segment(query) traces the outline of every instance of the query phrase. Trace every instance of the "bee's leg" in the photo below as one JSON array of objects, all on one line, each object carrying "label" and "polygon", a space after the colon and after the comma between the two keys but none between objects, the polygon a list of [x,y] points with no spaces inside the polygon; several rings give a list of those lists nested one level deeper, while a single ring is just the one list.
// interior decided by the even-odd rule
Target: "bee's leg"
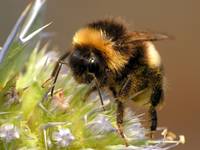
[{"label": "bee's leg", "polygon": [[[52,82],[52,81],[56,82],[57,78],[58,75],[61,68],[61,65],[64,64],[69,65],[67,63],[63,61],[64,59],[68,57],[69,53],[68,51],[67,53],[66,53],[60,57],[56,63],[54,68],[51,74],[51,75],[42,85],[43,88],[47,86],[46,85],[49,83],[47,82]],[[54,85],[51,86],[51,87],[52,88]]]},{"label": "bee's leg", "polygon": [[124,135],[123,128],[123,123],[124,109],[123,103],[119,101],[117,101],[117,112],[116,116],[117,114],[116,118],[117,122],[118,131],[120,135],[123,139],[126,146],[128,146],[128,143]]},{"label": "bee's leg", "polygon": [[52,77],[50,77],[42,84],[42,88],[44,88],[49,84],[51,84],[50,88],[51,90],[50,89],[51,95],[52,97],[54,93],[55,84],[56,82],[61,68],[64,63],[60,62],[58,62],[58,67],[56,64],[56,68],[55,66],[54,70],[52,74],[54,74],[50,76]]},{"label": "bee's leg", "polygon": [[98,90],[98,93],[102,107],[105,112],[104,104],[101,92],[99,83],[95,75],[96,74],[90,73],[89,74],[93,76],[94,80],[93,79],[97,92]]},{"label": "bee's leg", "polygon": [[53,79],[54,78],[50,77],[42,83],[41,87],[44,88],[48,86],[46,85],[49,85],[52,81]]},{"label": "bee's leg", "polygon": [[130,76],[128,76],[127,80],[124,82],[122,87],[119,92],[118,96],[120,96],[127,95],[128,91],[130,91],[131,86],[132,82]]},{"label": "bee's leg", "polygon": [[[52,88],[51,86],[51,90],[50,94],[51,92],[51,97],[53,97],[55,85],[56,82],[60,71],[62,66],[62,63],[58,62],[59,63],[57,68],[57,66],[56,66],[55,70],[56,68],[55,74],[51,76],[54,80],[53,81]],[[53,72],[54,74],[54,71]]]},{"label": "bee's leg", "polygon": [[156,106],[160,103],[164,96],[163,89],[161,85],[156,85],[158,86],[153,87],[153,89],[151,97],[151,105],[149,111],[151,119],[151,125],[150,127],[151,131],[150,135],[152,139],[153,136],[153,132],[156,131],[157,125],[157,115]]},{"label": "bee's leg", "polygon": [[151,123],[150,130],[151,130],[149,135],[151,139],[152,137],[153,139],[154,132],[156,131],[157,125],[157,112],[155,107],[151,106],[149,110],[150,117],[151,119]]},{"label": "bee's leg", "polygon": [[51,78],[55,79],[53,80],[53,84],[51,88],[51,96],[53,96],[55,85],[56,82],[60,71],[62,66],[62,64],[66,64],[62,62],[64,61],[63,60],[67,58],[68,57],[70,53],[68,52],[66,53],[60,57],[58,61],[57,61],[53,71],[51,75]]}]

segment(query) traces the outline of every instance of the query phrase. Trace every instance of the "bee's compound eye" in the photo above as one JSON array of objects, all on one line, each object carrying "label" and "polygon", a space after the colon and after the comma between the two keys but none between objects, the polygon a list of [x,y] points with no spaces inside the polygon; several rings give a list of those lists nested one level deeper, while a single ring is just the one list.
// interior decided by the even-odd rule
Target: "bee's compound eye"
[{"label": "bee's compound eye", "polygon": [[91,64],[95,62],[95,58],[93,57],[92,56],[89,60],[89,64],[90,62]]},{"label": "bee's compound eye", "polygon": [[89,68],[88,68],[90,73],[95,73],[99,71],[99,66],[97,61],[94,57],[90,57],[92,58],[89,58]]},{"label": "bee's compound eye", "polygon": [[88,64],[82,56],[80,52],[78,51],[74,51],[69,58],[69,63],[72,70],[75,74],[79,74],[79,75],[83,73],[87,70],[87,66]]}]

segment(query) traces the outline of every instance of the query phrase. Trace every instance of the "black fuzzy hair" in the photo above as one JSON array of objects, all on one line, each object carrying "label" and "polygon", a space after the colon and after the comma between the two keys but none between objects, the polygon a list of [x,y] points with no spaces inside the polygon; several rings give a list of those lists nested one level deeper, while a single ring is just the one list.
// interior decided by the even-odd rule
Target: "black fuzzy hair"
[{"label": "black fuzzy hair", "polygon": [[98,21],[88,24],[88,27],[95,28],[93,29],[102,30],[105,34],[106,32],[106,36],[108,36],[111,40],[116,41],[124,36],[127,32],[126,26],[120,22],[114,19],[104,19],[106,20],[102,20]]}]

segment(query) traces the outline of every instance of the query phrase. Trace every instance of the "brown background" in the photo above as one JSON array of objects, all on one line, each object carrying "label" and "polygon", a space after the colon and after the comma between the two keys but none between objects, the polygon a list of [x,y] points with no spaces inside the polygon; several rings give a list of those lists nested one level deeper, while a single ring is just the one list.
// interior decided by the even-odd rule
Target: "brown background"
[{"label": "brown background", "polygon": [[[160,42],[156,43],[163,60],[168,81],[168,89],[165,106],[159,114],[159,120],[160,126],[165,126],[179,134],[184,134],[186,137],[187,143],[183,146],[176,147],[177,150],[198,150],[200,146],[200,116],[200,101],[199,97],[200,75],[200,64],[199,60],[200,54],[199,42],[200,36],[200,1],[196,0],[149,0],[103,0],[99,1],[89,0],[48,0],[47,5],[46,22],[53,21],[53,23],[48,30],[52,31],[56,33],[53,43],[58,46],[61,50],[65,50],[70,44],[73,33],[80,27],[89,21],[105,17],[106,16],[122,16],[130,25],[131,29],[147,30],[167,33],[176,38],[173,40]],[[22,10],[29,1],[25,0],[1,0],[0,9],[0,45],[2,45],[14,23]]]}]

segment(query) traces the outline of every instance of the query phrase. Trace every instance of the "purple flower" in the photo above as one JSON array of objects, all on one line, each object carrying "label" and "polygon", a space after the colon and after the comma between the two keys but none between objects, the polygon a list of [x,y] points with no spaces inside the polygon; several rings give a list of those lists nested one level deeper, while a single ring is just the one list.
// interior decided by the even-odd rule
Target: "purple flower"
[{"label": "purple flower", "polygon": [[11,141],[19,138],[20,137],[19,132],[17,128],[17,127],[12,124],[4,124],[0,126],[0,137],[1,139],[7,141],[5,142],[9,142]]},{"label": "purple flower", "polygon": [[138,122],[134,122],[131,124],[125,126],[124,128],[124,132],[127,137],[133,140],[139,140],[146,139],[146,130],[139,121]]},{"label": "purple flower", "polygon": [[110,132],[116,131],[116,130],[109,121],[108,117],[104,116],[106,115],[99,114],[94,120],[89,123],[87,127],[88,127],[93,134],[97,135],[101,134],[99,135],[104,134]]},{"label": "purple flower", "polygon": [[74,139],[75,141],[75,138],[72,134],[70,130],[67,128],[62,128],[57,131],[53,132],[52,137],[53,141],[54,140],[58,146],[63,147],[67,147]]}]

